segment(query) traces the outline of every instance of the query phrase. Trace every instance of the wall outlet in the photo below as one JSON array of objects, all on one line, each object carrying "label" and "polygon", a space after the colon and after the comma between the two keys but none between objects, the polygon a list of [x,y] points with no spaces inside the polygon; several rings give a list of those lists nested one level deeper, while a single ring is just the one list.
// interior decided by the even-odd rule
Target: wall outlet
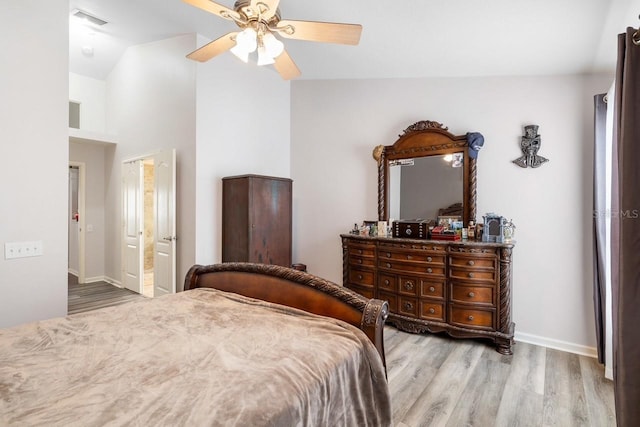
[{"label": "wall outlet", "polygon": [[15,242],[5,243],[4,247],[5,251],[5,258],[6,260],[26,257],[43,256],[43,241],[29,241],[27,242]]}]

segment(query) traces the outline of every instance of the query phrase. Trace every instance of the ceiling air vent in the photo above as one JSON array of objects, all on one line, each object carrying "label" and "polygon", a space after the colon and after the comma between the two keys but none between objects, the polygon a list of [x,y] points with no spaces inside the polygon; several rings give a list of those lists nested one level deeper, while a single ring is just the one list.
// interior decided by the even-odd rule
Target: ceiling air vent
[{"label": "ceiling air vent", "polygon": [[101,26],[107,24],[107,21],[105,21],[89,14],[83,11],[78,9],[74,9],[73,11],[72,9],[71,15],[77,18],[85,20],[97,25]]}]

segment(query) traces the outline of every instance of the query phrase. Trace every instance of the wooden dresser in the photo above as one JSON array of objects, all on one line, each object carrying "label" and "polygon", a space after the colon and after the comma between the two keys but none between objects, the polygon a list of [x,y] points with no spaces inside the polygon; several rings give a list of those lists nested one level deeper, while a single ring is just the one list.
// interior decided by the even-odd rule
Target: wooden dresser
[{"label": "wooden dresser", "polygon": [[456,242],[394,238],[370,237],[342,234],[343,258],[343,285],[369,298],[376,298],[388,301],[390,313],[387,321],[404,331],[416,333],[429,332],[445,332],[456,338],[486,338],[495,342],[498,353],[512,355],[514,324],[511,319],[511,258],[513,243],[491,243],[470,241]]}]

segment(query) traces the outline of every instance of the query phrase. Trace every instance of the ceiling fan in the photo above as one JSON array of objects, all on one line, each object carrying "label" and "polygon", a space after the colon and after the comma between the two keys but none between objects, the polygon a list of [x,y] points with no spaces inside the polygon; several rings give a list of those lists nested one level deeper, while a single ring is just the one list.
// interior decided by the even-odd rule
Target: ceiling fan
[{"label": "ceiling fan", "polygon": [[359,43],[362,26],[357,24],[330,23],[309,21],[282,20],[278,8],[279,0],[237,0],[232,9],[209,0],[182,0],[189,4],[236,23],[241,30],[228,33],[188,54],[187,58],[198,61],[204,62],[228,50],[245,62],[248,61],[249,54],[257,50],[258,54],[258,65],[272,64],[284,80],[289,80],[300,76],[300,71],[285,49],[283,44],[274,34],[284,38],[321,42],[354,45]]}]

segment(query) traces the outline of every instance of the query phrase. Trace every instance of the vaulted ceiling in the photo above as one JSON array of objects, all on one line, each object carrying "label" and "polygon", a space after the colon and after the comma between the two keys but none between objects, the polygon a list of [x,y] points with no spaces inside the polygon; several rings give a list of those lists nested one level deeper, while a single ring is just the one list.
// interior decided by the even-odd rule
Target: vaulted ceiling
[{"label": "vaulted ceiling", "polygon": [[[449,76],[541,75],[609,72],[615,67],[616,37],[627,26],[639,26],[640,0],[330,0],[280,0],[282,19],[356,23],[364,26],[359,46],[334,45],[285,39],[285,47],[302,72],[302,79],[367,78],[403,78]],[[105,79],[127,46],[195,32],[212,40],[237,28],[233,22],[224,20],[178,0],[70,0],[70,10],[80,9],[109,22],[102,27],[89,27],[70,17],[70,71],[99,79]],[[232,9],[234,0],[217,0]],[[238,66],[248,66],[238,61]]]}]

